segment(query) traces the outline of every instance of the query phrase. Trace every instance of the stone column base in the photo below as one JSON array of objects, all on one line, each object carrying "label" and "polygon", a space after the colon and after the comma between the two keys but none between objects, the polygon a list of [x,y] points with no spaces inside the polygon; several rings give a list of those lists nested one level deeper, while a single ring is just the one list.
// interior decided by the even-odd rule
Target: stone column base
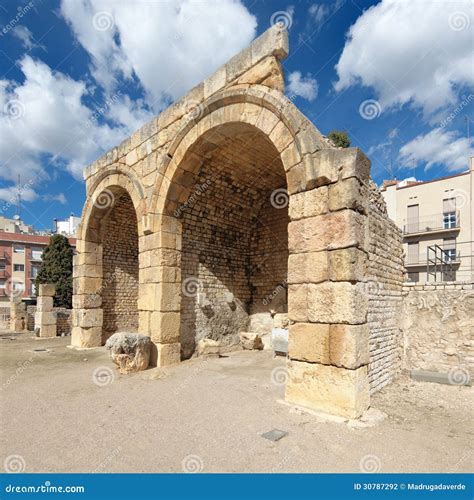
[{"label": "stone column base", "polygon": [[150,356],[150,365],[152,366],[161,367],[170,365],[180,363],[181,359],[181,347],[180,343],[174,343],[168,344],[158,343],[152,342],[152,346]]},{"label": "stone column base", "polygon": [[370,401],[367,365],[353,370],[327,365],[297,361],[289,361],[288,366],[289,377],[286,385],[285,398],[287,402],[307,407],[319,411],[352,419],[360,417],[369,406]]},{"label": "stone column base", "polygon": [[72,328],[71,339],[71,345],[75,347],[87,348],[98,347],[102,346],[102,327],[92,327],[88,328],[76,326]]}]

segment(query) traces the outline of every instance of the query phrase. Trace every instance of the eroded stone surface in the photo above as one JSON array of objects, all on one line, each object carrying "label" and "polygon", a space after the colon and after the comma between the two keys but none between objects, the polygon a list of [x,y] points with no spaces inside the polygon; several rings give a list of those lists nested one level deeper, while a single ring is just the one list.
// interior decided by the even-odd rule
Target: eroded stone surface
[{"label": "eroded stone surface", "polygon": [[110,352],[111,358],[117,365],[120,372],[124,374],[144,370],[148,367],[150,355],[151,341],[147,336],[134,333],[118,332],[109,337],[105,345]]}]

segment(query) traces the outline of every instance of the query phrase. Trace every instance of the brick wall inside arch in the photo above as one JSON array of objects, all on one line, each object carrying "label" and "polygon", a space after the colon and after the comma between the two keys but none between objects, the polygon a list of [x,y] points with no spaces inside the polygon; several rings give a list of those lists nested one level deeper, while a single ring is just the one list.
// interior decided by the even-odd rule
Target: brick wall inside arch
[{"label": "brick wall inside arch", "polygon": [[103,248],[103,277],[101,290],[103,314],[103,327],[102,340],[104,341],[113,333],[119,331],[138,331],[138,311],[137,307],[138,293],[138,241],[137,218],[132,201],[126,193],[116,196],[112,207],[101,223],[101,236]]}]

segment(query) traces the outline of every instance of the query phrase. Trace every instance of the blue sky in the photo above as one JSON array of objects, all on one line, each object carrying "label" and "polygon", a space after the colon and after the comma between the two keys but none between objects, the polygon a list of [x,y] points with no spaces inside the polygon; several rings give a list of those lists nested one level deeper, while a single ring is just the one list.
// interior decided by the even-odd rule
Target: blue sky
[{"label": "blue sky", "polygon": [[358,0],[312,1],[248,0],[1,0],[0,7],[0,215],[13,216],[17,181],[20,174],[23,219],[41,229],[51,228],[53,219],[81,213],[85,195],[81,169],[120,141],[208,75],[276,21],[283,21],[290,29],[290,55],[283,64],[287,81],[287,94],[325,135],[332,129],[347,130],[353,145],[362,148],[372,161],[372,175],[377,183],[394,175],[399,179],[410,177],[424,180],[465,170],[469,156],[474,155],[474,140],[467,136],[468,122],[474,136],[474,6],[470,0],[384,0],[377,2]]}]

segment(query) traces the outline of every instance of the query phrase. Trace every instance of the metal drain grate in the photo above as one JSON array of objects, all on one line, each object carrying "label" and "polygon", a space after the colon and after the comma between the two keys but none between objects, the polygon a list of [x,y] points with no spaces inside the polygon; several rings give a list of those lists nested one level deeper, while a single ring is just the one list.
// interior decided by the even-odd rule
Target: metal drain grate
[{"label": "metal drain grate", "polygon": [[274,442],[278,441],[284,437],[288,435],[288,432],[277,429],[273,429],[273,430],[266,432],[260,436],[264,438]]}]

